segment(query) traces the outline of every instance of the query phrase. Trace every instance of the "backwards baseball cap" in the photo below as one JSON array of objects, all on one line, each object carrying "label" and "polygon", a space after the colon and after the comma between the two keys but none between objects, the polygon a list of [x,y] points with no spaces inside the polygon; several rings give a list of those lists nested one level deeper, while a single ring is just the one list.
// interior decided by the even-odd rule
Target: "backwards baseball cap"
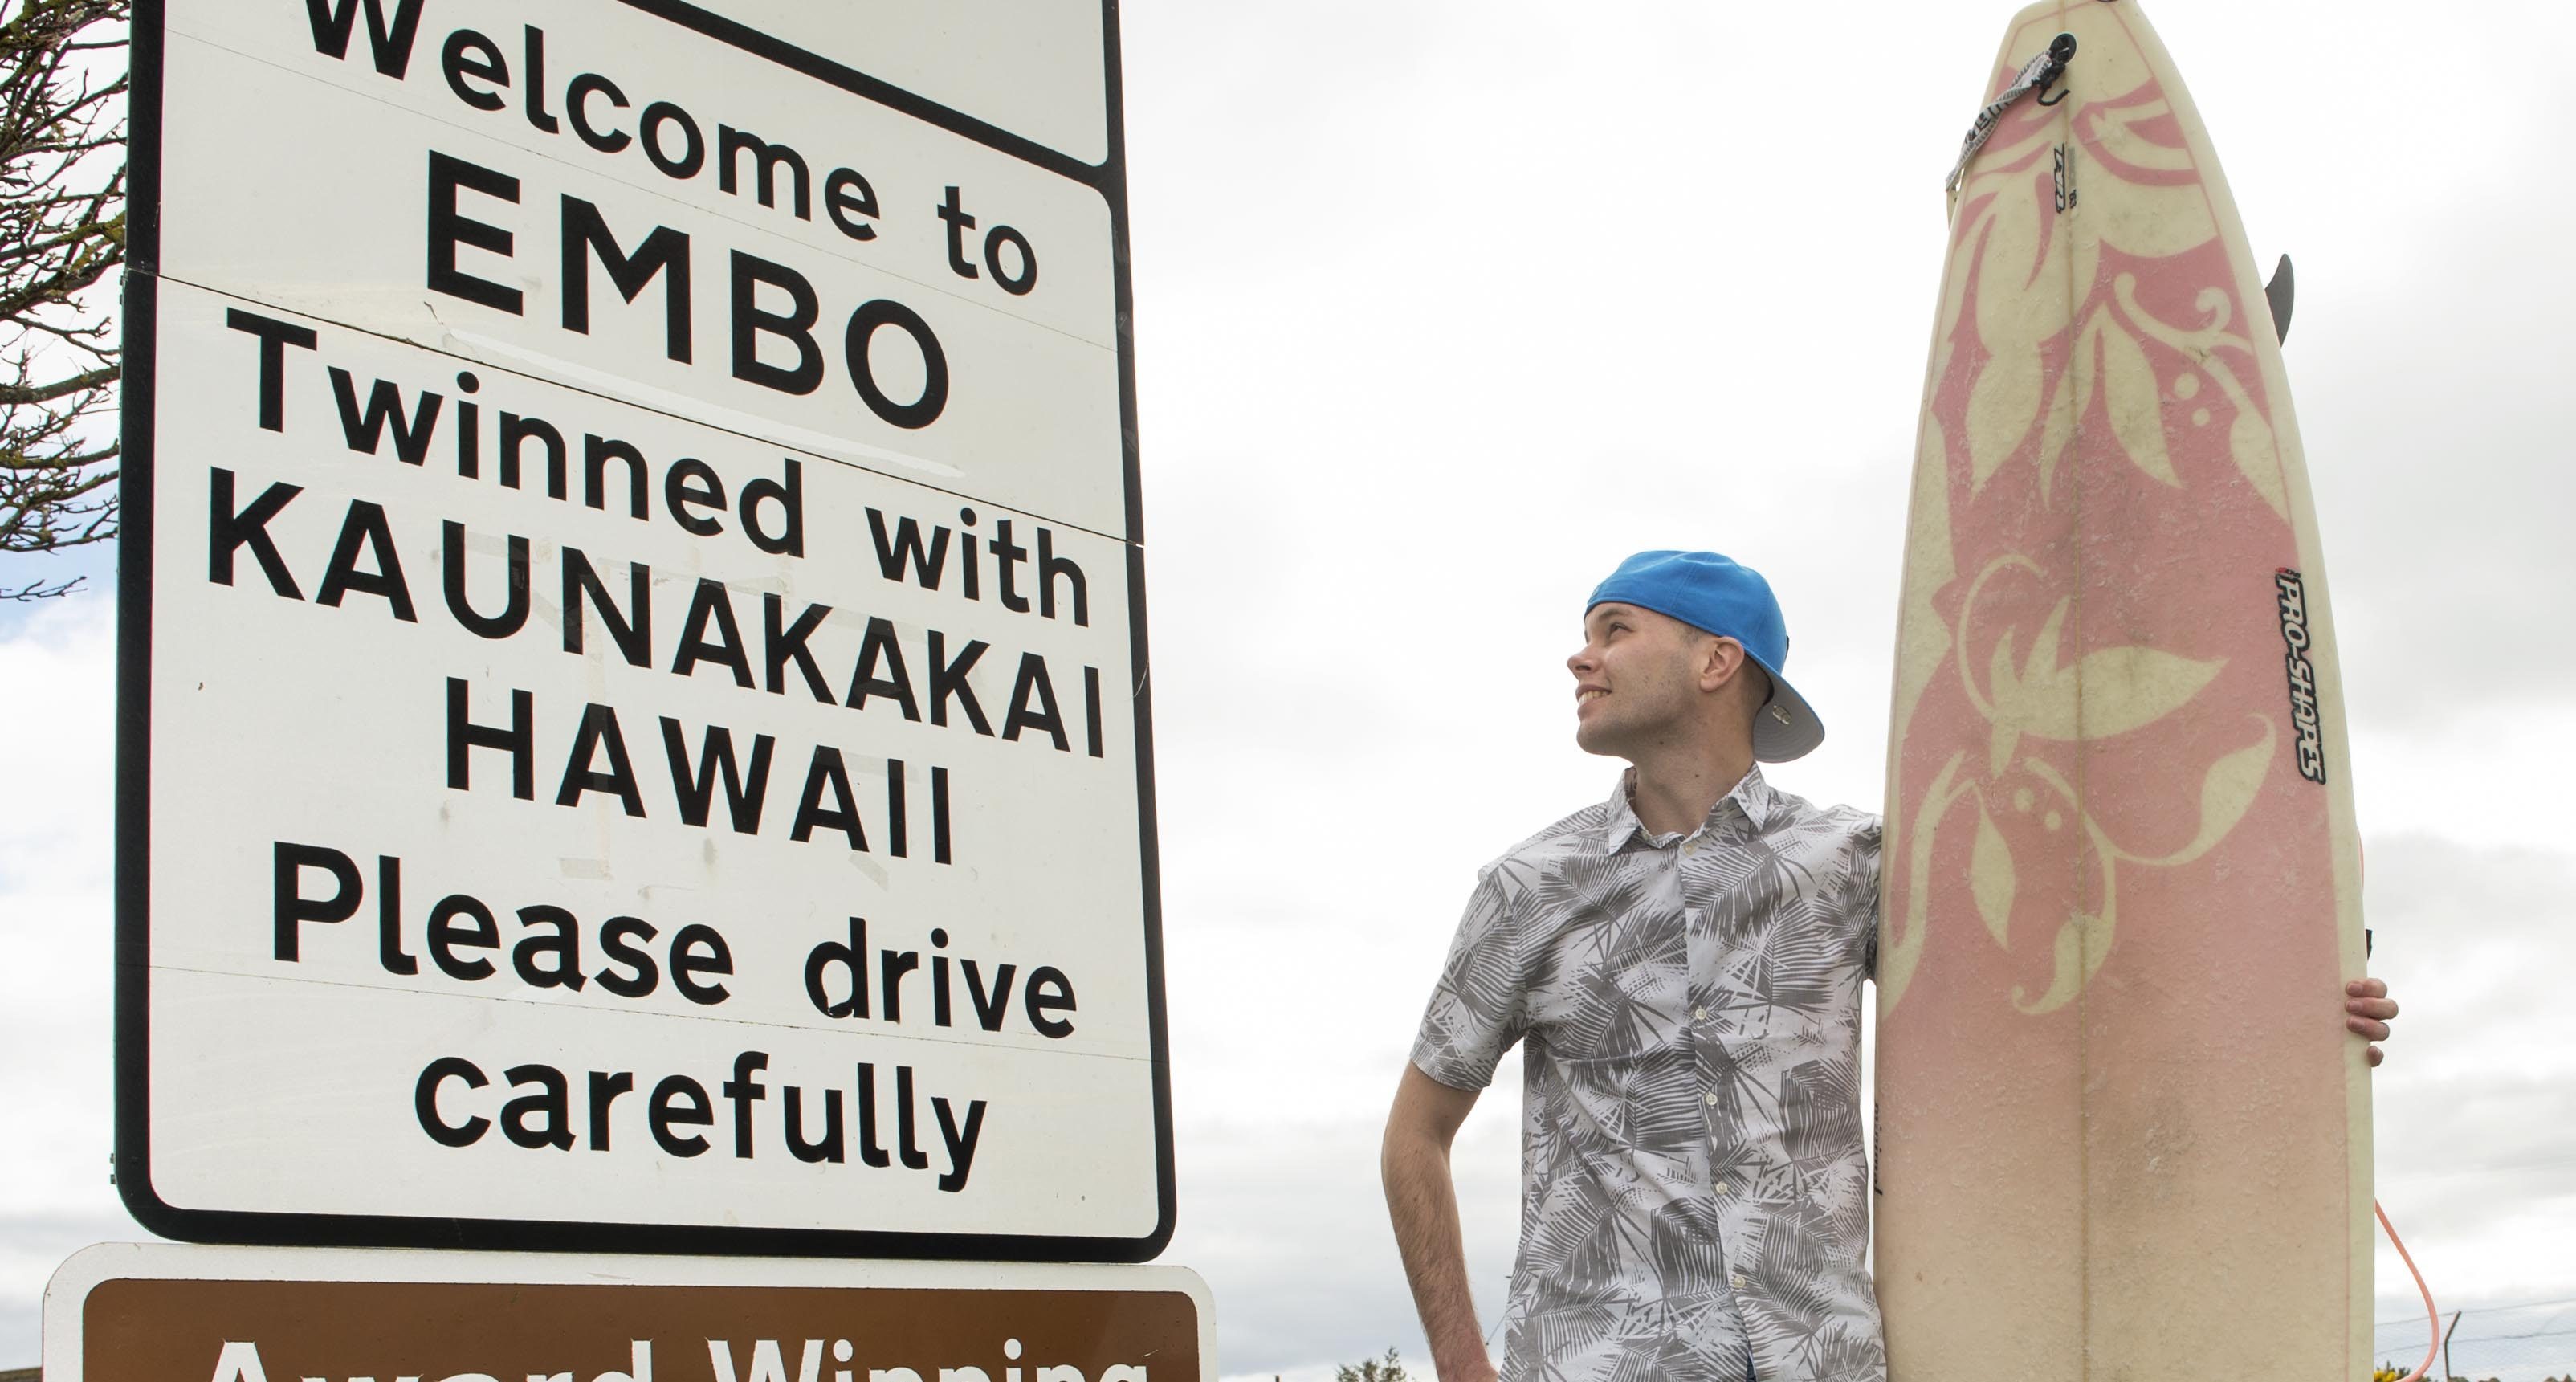
[{"label": "backwards baseball cap", "polygon": [[1717,553],[1654,549],[1631,556],[1593,590],[1585,610],[1608,602],[1625,603],[1672,617],[1707,633],[1735,639],[1771,679],[1771,699],[1756,716],[1752,743],[1756,760],[1768,762],[1790,761],[1812,751],[1825,737],[1819,717],[1782,675],[1789,642],[1781,609],[1766,580],[1755,571]]}]

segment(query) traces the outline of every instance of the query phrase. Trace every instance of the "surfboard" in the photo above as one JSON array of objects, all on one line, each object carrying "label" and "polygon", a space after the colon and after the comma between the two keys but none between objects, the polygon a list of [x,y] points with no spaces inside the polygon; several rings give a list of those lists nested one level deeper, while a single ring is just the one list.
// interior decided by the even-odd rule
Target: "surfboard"
[{"label": "surfboard", "polygon": [[1921,413],[1900,613],[1881,876],[1875,1268],[1893,1382],[2120,1379],[2209,1366],[2271,1382],[2350,1382],[2369,1373],[2371,1288],[2369,1092],[2361,1042],[2341,1028],[2342,980],[2364,973],[2357,849],[2331,619],[2310,494],[2271,308],[2206,132],[2165,50],[2135,0],[2055,0],[2023,9],[2008,29],[1950,199],[1946,259]]}]

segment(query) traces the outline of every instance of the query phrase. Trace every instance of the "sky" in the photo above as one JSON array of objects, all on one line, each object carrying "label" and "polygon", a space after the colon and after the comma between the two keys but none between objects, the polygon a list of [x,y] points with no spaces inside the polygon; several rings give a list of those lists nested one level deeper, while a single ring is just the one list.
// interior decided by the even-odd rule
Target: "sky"
[{"label": "sky", "polygon": [[[1316,3],[1285,9],[1142,0],[1124,7],[1137,363],[1181,1223],[1164,1260],[1198,1269],[1214,1292],[1223,1373],[1303,1376],[1392,1348],[1424,1358],[1376,1183],[1380,1123],[1474,869],[1535,828],[1607,792],[1616,766],[1574,748],[1567,672],[1583,593],[1630,550],[1713,546],[1763,570],[1783,597],[1797,651],[1789,671],[1830,728],[1825,746],[1771,778],[1807,798],[1879,807],[1905,494],[1943,231],[1941,187],[2010,6],[1918,3],[1817,7]],[[2576,95],[2555,61],[2576,39],[2565,7],[2503,3],[2462,21],[2430,6],[2173,0],[2152,10],[2215,139],[2258,260],[2293,254],[2300,292],[2287,354],[2338,620],[2375,964],[2406,1008],[2375,1086],[2378,1192],[2448,1310],[2576,1298],[2576,1062],[2555,992],[2576,966],[2576,812],[2550,768],[2576,760],[2576,550],[2562,530],[2576,503],[2560,400],[2576,366],[2576,195],[2560,177]],[[34,1362],[41,1282],[78,1245],[141,1236],[107,1187],[113,563],[86,557],[94,588],[40,608],[0,610],[0,703],[17,723],[0,823],[0,1368]],[[1457,1162],[1471,1274],[1488,1324],[1498,1315],[1515,1230],[1517,1062],[1463,1129]],[[2402,1266],[2382,1248],[2379,1318],[2421,1315]],[[10,558],[0,581],[57,570]]]}]

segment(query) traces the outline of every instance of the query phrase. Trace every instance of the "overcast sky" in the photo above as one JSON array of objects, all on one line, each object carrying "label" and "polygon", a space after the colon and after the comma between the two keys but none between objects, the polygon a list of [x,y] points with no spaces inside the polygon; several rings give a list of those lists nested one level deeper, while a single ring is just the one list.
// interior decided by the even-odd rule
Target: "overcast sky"
[{"label": "overcast sky", "polygon": [[[1198,1268],[1215,1291],[1223,1371],[1268,1376],[1421,1345],[1375,1185],[1377,1127],[1474,868],[1529,831],[1608,791],[1615,766],[1574,749],[1566,657],[1589,586],[1632,549],[1713,546],[1769,573],[1796,638],[1791,674],[1830,727],[1826,746],[1772,779],[1813,799],[1879,806],[1904,499],[1944,222],[1940,189],[2011,6],[1913,3],[1833,7],[1439,2],[1269,6],[1135,0],[1124,13],[1139,386],[1182,1220],[1166,1260]],[[2564,180],[2576,95],[2559,62],[2576,38],[2566,6],[2503,3],[2461,20],[2433,6],[2170,0],[2153,12],[2211,128],[2259,261],[2290,251],[2301,289],[2287,355],[2335,596],[2377,964],[2408,1009],[2377,1085],[2379,1191],[2448,1307],[2576,1296],[2576,1058],[2560,989],[2576,965],[2576,812],[2559,777],[2576,756],[2575,506],[2563,402],[2576,371],[2576,197]],[[93,591],[34,611],[0,611],[0,700],[14,724],[0,845],[0,1368],[34,1362],[41,1281],[77,1245],[140,1235],[107,1188],[112,567]],[[1469,1121],[1458,1157],[1471,1267],[1490,1322],[1513,1247],[1517,1064]],[[2394,1256],[2381,1252],[2381,1318],[2420,1309]],[[0,580],[56,570],[11,559]]]}]

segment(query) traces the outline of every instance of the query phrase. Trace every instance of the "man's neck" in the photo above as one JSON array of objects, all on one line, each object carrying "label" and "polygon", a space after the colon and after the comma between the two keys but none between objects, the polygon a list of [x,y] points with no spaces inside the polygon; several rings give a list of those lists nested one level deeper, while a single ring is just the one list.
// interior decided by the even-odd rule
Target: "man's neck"
[{"label": "man's neck", "polygon": [[1711,746],[1696,753],[1661,755],[1635,763],[1630,795],[1632,810],[1649,833],[1659,835],[1696,830],[1718,803],[1739,785],[1754,765],[1749,746]]}]

